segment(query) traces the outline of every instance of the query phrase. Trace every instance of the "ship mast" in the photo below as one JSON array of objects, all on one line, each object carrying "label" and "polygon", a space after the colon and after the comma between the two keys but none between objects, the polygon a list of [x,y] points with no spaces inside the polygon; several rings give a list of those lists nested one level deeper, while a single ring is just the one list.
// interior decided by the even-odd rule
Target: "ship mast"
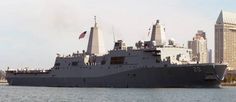
[{"label": "ship mast", "polygon": [[89,40],[87,50],[87,54],[92,55],[92,54],[97,55],[103,55],[105,51],[104,52],[104,47],[102,38],[102,34],[100,32],[97,22],[96,16],[94,16],[94,23],[95,21],[94,27],[91,27]]},{"label": "ship mast", "polygon": [[156,43],[156,45],[164,45],[166,41],[164,40],[166,40],[165,33],[165,27],[162,25],[161,25],[159,20],[156,20],[156,24],[154,24],[152,30],[151,41],[155,41]]}]

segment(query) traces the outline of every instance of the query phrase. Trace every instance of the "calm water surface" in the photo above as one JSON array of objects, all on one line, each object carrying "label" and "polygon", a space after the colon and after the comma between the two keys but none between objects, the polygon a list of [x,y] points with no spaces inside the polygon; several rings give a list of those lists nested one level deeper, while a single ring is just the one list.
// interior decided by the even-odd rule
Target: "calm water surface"
[{"label": "calm water surface", "polygon": [[203,89],[181,88],[152,88],[148,89],[142,88],[144,89],[130,88],[69,88],[47,87],[24,87],[16,86],[0,85],[0,102],[236,102],[236,87],[226,87],[219,89],[207,89],[201,88]]}]

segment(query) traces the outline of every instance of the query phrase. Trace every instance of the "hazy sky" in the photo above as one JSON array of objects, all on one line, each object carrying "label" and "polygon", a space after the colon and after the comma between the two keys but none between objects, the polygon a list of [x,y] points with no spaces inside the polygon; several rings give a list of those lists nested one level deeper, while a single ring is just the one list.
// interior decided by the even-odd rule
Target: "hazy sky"
[{"label": "hazy sky", "polygon": [[77,50],[81,51],[87,47],[88,35],[82,40],[78,40],[79,33],[90,30],[90,27],[94,25],[93,17],[96,15],[100,27],[103,33],[106,49],[112,49],[113,45],[113,33],[112,26],[114,29],[116,39],[122,39],[129,45],[134,45],[135,42],[139,40],[149,40],[148,31],[149,27],[154,24],[156,19],[160,19],[160,21],[166,28],[167,34],[167,38],[173,38],[178,42],[186,45],[188,40],[191,40],[197,30],[204,30],[207,34],[209,48],[214,48],[214,25],[221,10],[236,12],[236,0],[0,0],[0,69],[5,69],[9,66],[11,68],[21,68],[26,67],[47,69],[52,67],[55,61],[56,53],[59,53],[67,55],[77,51]]}]

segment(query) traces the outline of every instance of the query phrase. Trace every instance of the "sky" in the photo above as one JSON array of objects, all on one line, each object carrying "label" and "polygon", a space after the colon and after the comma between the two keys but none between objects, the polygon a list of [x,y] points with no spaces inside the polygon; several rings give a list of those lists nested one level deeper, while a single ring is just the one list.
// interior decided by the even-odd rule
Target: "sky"
[{"label": "sky", "polygon": [[90,27],[94,25],[94,16],[98,17],[97,18],[98,25],[102,31],[105,46],[107,51],[113,49],[113,31],[116,40],[121,39],[125,41],[130,46],[134,46],[135,43],[140,40],[149,40],[151,36],[148,36],[148,29],[154,24],[157,19],[166,27],[166,35],[168,39],[173,38],[179,43],[186,45],[188,40],[191,40],[198,30],[202,30],[206,32],[208,41],[208,49],[214,49],[214,25],[221,10],[233,12],[236,12],[236,0],[0,0],[0,69],[6,70],[8,66],[13,69],[28,67],[32,69],[50,69],[54,64],[55,59],[57,52],[63,55],[67,55],[77,51],[86,50],[89,36],[88,33],[84,39],[78,39],[80,33],[84,31],[89,31]]}]

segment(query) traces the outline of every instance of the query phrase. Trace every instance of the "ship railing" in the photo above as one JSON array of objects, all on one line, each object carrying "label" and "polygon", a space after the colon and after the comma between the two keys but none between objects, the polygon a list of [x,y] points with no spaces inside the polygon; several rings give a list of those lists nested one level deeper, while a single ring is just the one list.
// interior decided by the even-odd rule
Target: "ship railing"
[{"label": "ship railing", "polygon": [[84,53],[72,53],[74,54],[65,55],[67,56],[63,55],[62,56],[58,54],[57,57],[58,58],[71,58],[82,57],[86,54]]}]

